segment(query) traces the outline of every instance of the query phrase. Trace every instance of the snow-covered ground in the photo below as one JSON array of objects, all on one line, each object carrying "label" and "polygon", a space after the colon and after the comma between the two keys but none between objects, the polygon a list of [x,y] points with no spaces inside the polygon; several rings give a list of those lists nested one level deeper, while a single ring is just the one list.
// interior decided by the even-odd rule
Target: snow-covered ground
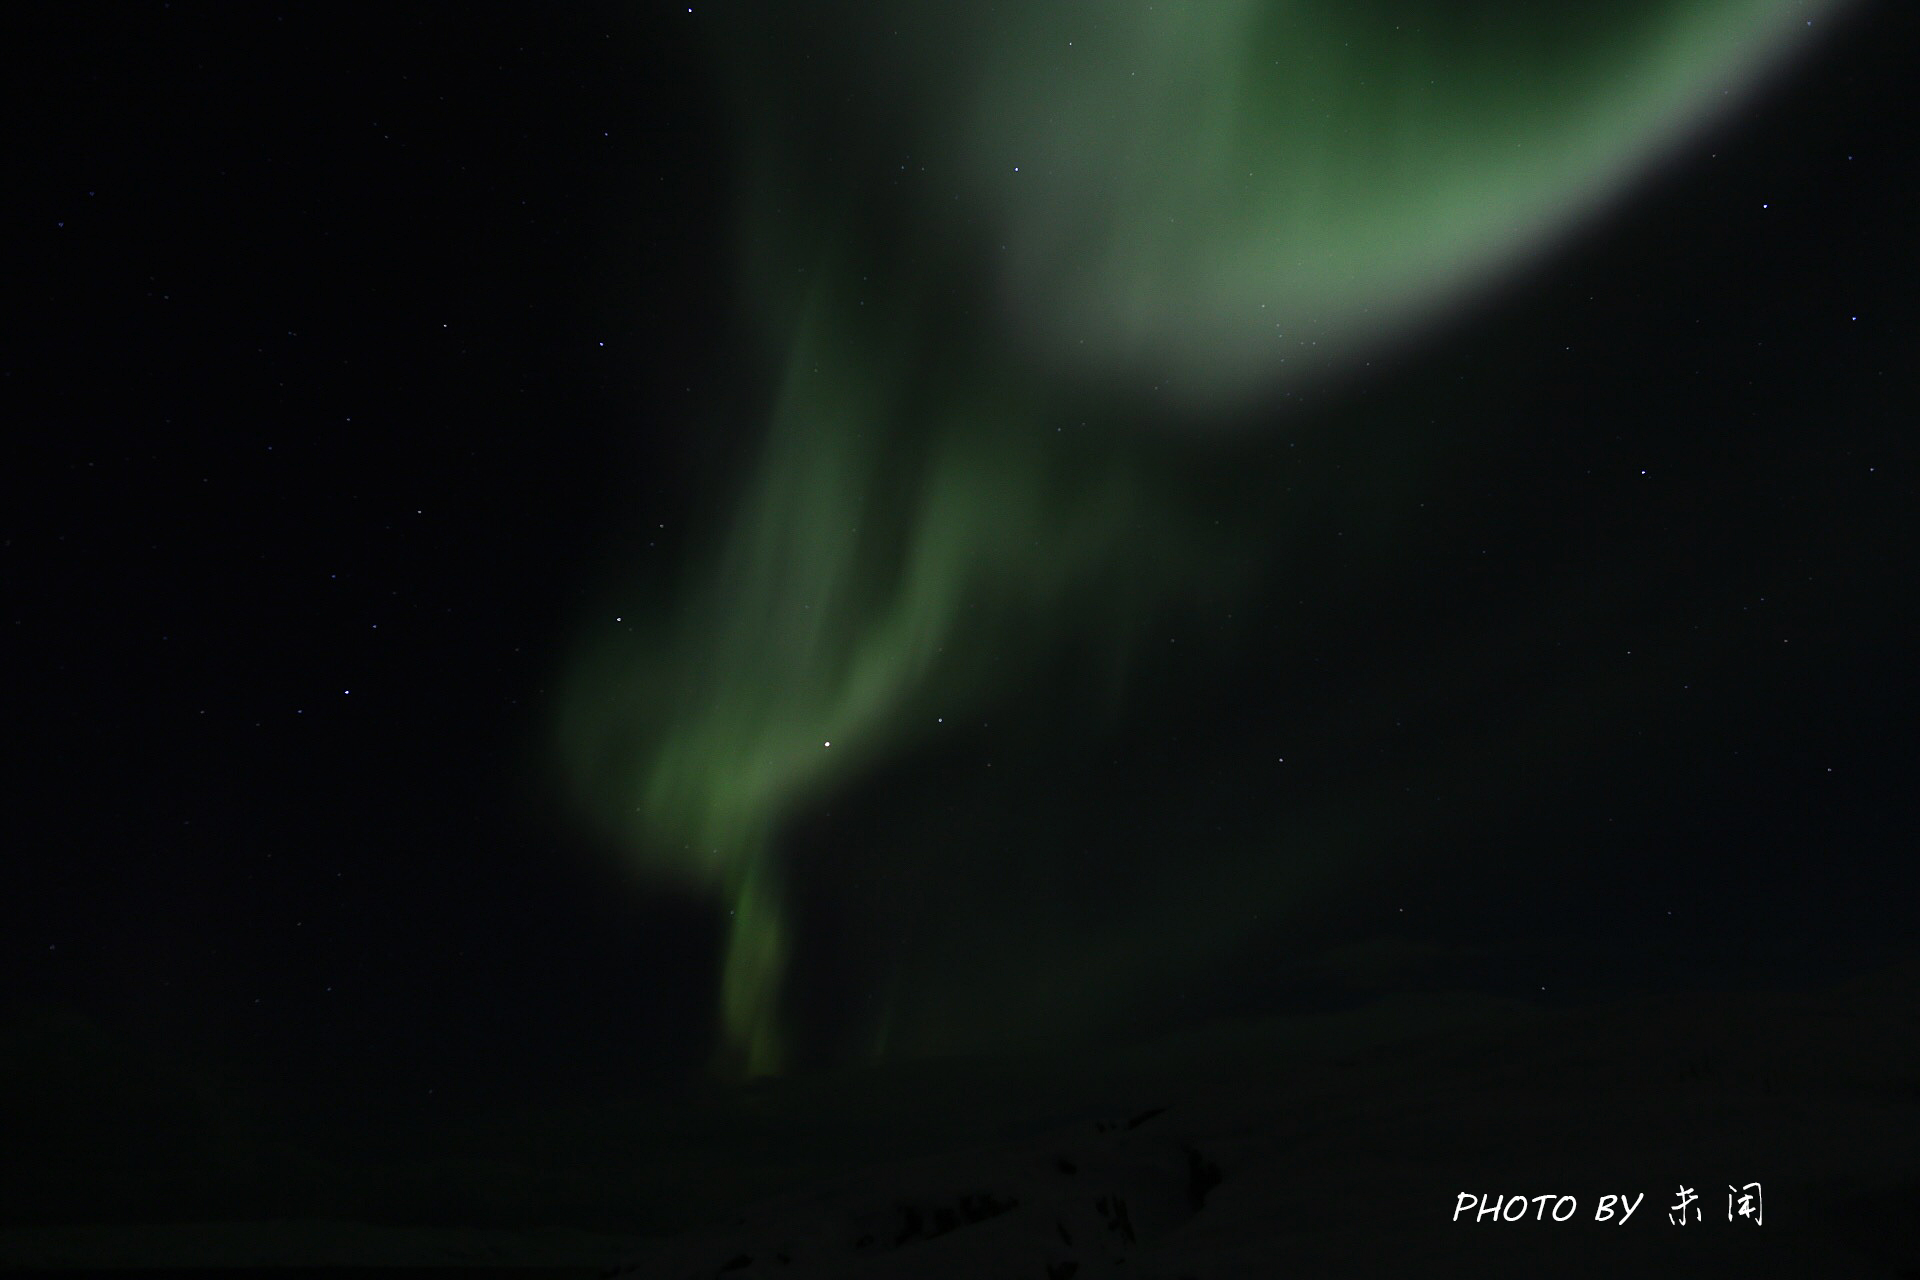
[{"label": "snow-covered ground", "polygon": [[[629,1274],[639,1277],[1129,1277],[1644,1276],[1914,1277],[1920,1274],[1920,1008],[1909,972],[1815,995],[1684,996],[1564,1012],[1478,1001],[1412,1001],[1319,1020],[1242,1025],[1110,1069],[1139,1082],[1139,1110],[1069,1123],[1023,1141],[982,1143],[924,1158],[887,1163],[756,1204],[720,1226],[635,1253]],[[1460,1194],[1527,1197],[1527,1221],[1455,1220]],[[1758,1182],[1762,1222],[1728,1221],[1729,1188]],[[1595,1221],[1607,1194],[1641,1197],[1627,1221]],[[1684,1186],[1694,1192],[1693,1221],[1677,1226],[1670,1213]],[[1533,1220],[1540,1195],[1563,1222]]]},{"label": "snow-covered ground", "polygon": [[[509,1117],[442,1161],[340,1172],[387,1223],[407,1220],[399,1204],[431,1204],[443,1227],[417,1228],[315,1218],[145,1226],[17,1226],[0,1230],[0,1267],[204,1266],[579,1267],[650,1277],[1158,1277],[1601,1276],[1920,1277],[1920,969],[1908,966],[1815,992],[1691,993],[1564,1009],[1462,993],[1391,996],[1346,1012],[1221,1023],[1100,1060],[946,1062],[768,1082],[667,1110],[626,1107]],[[1541,1197],[1567,1220],[1492,1221],[1456,1213],[1461,1196]],[[609,1204],[634,1207],[632,1230],[512,1229],[505,1222],[605,1222]],[[1763,1223],[1728,1222],[1728,1189],[1759,1182]],[[1640,1197],[1628,1220],[1595,1221],[1604,1196]],[[1678,1227],[1669,1216],[1683,1186],[1694,1192],[1699,1219]]]},{"label": "snow-covered ground", "polygon": [[455,1228],[405,1228],[315,1219],[104,1227],[25,1227],[0,1230],[0,1266],[7,1268],[171,1268],[444,1267],[576,1267],[600,1271],[640,1246],[633,1240],[563,1229],[526,1231]]}]

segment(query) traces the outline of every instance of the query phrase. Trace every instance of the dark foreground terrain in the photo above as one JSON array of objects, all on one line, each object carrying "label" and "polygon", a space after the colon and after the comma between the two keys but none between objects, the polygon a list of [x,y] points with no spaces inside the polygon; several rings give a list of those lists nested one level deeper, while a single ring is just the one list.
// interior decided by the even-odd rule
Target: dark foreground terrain
[{"label": "dark foreground terrain", "polygon": [[[360,1222],[294,1216],[133,1226],[19,1224],[0,1233],[0,1263],[19,1268],[540,1268],[549,1275],[868,1277],[1363,1277],[1411,1275],[1903,1277],[1920,1269],[1920,970],[1907,964],[1808,992],[1694,992],[1559,1009],[1461,992],[1385,998],[1344,1012],[1221,1023],[1150,1046],[1081,1063],[950,1062],[766,1083],[693,1105],[526,1116],[448,1135],[446,1159],[357,1173],[396,1205],[408,1180],[470,1191],[483,1164],[491,1186],[465,1220],[444,1196],[423,1228],[369,1199],[311,1198],[308,1204],[358,1204]],[[574,1213],[552,1202],[553,1188],[595,1184],[597,1196]],[[1730,1191],[1757,1197],[1761,1223],[1728,1218]],[[509,1209],[517,1196],[556,1224],[534,1229]],[[1683,1187],[1696,1196],[1686,1226],[1674,1222]],[[631,1204],[630,1230],[615,1221],[622,1196]]]}]

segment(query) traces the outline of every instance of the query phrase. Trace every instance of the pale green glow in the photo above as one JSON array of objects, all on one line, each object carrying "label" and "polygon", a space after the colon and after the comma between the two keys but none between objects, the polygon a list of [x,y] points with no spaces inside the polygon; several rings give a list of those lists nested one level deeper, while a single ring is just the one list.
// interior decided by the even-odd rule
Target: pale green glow
[{"label": "pale green glow", "polygon": [[1006,245],[998,275],[1011,323],[1054,364],[1103,378],[1147,372],[1190,403],[1231,401],[1287,375],[1353,359],[1379,337],[1432,318],[1440,307],[1523,263],[1580,215],[1603,203],[1677,137],[1734,100],[1822,6],[1786,0],[1558,5],[1319,4],[1208,0],[1202,3],[1111,6],[1026,6],[1031,35],[994,44],[983,65],[964,136],[969,195]]},{"label": "pale green glow", "polygon": [[[777,857],[782,824],[1003,685],[1070,625],[1112,632],[1177,599],[1202,565],[1231,581],[1244,567],[1198,536],[1164,459],[1125,440],[1127,398],[1214,409],[1358,356],[1514,269],[1757,78],[1827,4],[1782,0],[1635,1],[1596,6],[1450,6],[1209,0],[1188,4],[849,7],[832,33],[812,5],[769,8],[771,36],[732,50],[741,102],[743,282],[787,366],[759,457],[730,501],[730,529],[685,597],[652,602],[643,628],[591,623],[564,693],[559,741],[581,808],[621,841],[637,871],[722,898],[731,914],[721,984],[722,1060],[731,1071],[774,1072],[782,1065],[781,981],[794,948]],[[874,1042],[930,1027],[976,994],[894,987]],[[1103,940],[1093,974],[1032,973],[1036,1017],[1049,990],[1097,986],[1121,946]],[[1203,892],[1206,930],[1228,937],[1243,905]],[[1034,955],[1007,954],[993,966],[1014,973]]]}]

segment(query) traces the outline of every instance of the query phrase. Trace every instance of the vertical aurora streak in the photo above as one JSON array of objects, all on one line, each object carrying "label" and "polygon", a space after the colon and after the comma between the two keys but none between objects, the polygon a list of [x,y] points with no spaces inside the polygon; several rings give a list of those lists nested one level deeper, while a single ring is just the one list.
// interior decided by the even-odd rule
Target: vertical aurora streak
[{"label": "vertical aurora streak", "polygon": [[587,626],[564,688],[556,741],[571,794],[641,875],[715,897],[730,914],[721,978],[721,1070],[759,1075],[783,1068],[782,981],[794,948],[779,849],[783,827],[880,763],[913,749],[939,717],[965,714],[1071,633],[1125,647],[1128,626],[1194,588],[1241,581],[1259,552],[1203,537],[1166,439],[1144,440],[1132,402],[1152,402],[1154,421],[1196,423],[1355,360],[1518,270],[1757,81],[1832,4],[1785,0],[1532,6],[1352,5],[1215,0],[1148,6],[844,6],[825,19],[811,6],[769,6],[719,54],[737,91],[743,303],[787,357],[756,464],[725,505],[733,515],[680,596],[650,602],[637,629]]}]

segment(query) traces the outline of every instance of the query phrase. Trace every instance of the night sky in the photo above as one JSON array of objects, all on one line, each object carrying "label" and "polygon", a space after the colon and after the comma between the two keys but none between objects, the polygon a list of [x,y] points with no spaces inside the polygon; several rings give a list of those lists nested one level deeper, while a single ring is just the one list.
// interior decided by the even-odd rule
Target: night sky
[{"label": "night sky", "polygon": [[1667,989],[1798,989],[1912,956],[1915,894],[1915,324],[1914,17],[1893,4],[1624,3],[1557,18],[1530,4],[1342,6],[970,7],[902,22],[884,6],[13,6],[0,36],[10,67],[0,544],[7,664],[0,989],[14,1090],[59,1116],[93,1109],[75,1063],[155,1063],[289,1141],[918,1056],[1097,1047],[1243,1013],[1333,1008],[1394,991],[1461,988],[1561,1005]]}]

